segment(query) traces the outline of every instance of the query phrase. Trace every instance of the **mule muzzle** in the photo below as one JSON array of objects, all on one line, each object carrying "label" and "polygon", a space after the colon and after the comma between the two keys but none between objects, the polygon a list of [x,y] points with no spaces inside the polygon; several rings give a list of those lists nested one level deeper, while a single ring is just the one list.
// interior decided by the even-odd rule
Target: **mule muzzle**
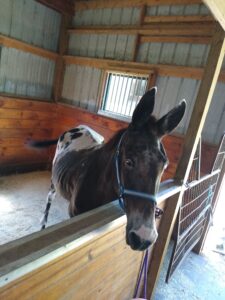
[{"label": "mule muzzle", "polygon": [[127,235],[127,243],[131,248],[132,250],[143,251],[145,250],[154,244],[157,238],[151,239],[144,239],[139,236],[136,232],[131,230]]}]

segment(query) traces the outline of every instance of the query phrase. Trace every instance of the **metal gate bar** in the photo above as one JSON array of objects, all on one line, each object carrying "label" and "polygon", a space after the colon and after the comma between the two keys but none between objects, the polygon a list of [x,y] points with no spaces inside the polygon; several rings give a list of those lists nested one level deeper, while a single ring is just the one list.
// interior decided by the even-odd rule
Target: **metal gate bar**
[{"label": "metal gate bar", "polygon": [[173,273],[183,260],[199,241],[203,232],[206,223],[208,219],[209,213],[214,204],[213,203],[215,197],[213,197],[218,179],[220,174],[220,170],[225,156],[225,134],[222,138],[219,148],[212,170],[211,174],[205,176],[200,179],[201,144],[201,141],[199,141],[188,180],[186,185],[186,189],[183,195],[180,208],[178,214],[176,229],[176,233],[174,236],[174,246],[173,251],[167,273],[166,280],[167,283]]}]

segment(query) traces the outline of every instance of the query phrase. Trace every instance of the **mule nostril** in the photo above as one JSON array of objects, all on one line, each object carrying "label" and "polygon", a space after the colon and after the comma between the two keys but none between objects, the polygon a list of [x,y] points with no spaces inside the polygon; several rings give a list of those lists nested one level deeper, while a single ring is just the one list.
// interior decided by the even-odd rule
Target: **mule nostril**
[{"label": "mule nostril", "polygon": [[152,242],[148,240],[144,240],[138,235],[133,231],[131,231],[128,236],[128,243],[134,251],[135,250],[143,251],[145,250],[154,243],[152,243]]},{"label": "mule nostril", "polygon": [[152,243],[149,241],[144,241],[142,245],[142,250],[146,250],[149,246],[151,246]]},{"label": "mule nostril", "polygon": [[141,244],[141,240],[139,236],[134,232],[130,232],[129,235],[129,240],[131,247],[135,249],[139,248]]}]

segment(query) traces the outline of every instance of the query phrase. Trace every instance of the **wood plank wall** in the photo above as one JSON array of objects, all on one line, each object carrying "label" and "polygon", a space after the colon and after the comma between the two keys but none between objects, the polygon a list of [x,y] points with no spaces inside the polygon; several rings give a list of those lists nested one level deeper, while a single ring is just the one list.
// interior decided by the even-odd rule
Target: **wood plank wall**
[{"label": "wood plank wall", "polygon": [[[81,124],[85,124],[91,127],[105,137],[106,141],[110,139],[118,130],[127,126],[126,122],[120,121],[103,116],[94,114],[78,108],[62,104],[48,103],[24,99],[25,100],[7,97],[0,97],[0,174],[8,174],[23,171],[28,171],[42,169],[50,165],[54,155],[55,147],[44,150],[37,150],[28,148],[25,144],[28,139],[40,140],[56,138],[62,133],[67,130]],[[164,143],[170,162],[169,166],[164,174],[163,179],[172,178],[175,172],[178,160],[181,154],[183,142],[183,137],[171,135],[164,138]],[[216,152],[216,147],[207,144],[203,144],[203,158],[202,171],[205,173],[209,172]]]},{"label": "wood plank wall", "polygon": [[49,160],[49,150],[43,150],[39,151],[31,149],[25,146],[26,140],[30,138],[35,139],[51,139],[53,132],[53,128],[57,115],[55,106],[49,103],[27,100],[21,100],[9,97],[0,97],[0,174],[7,174],[23,170],[24,171],[35,170],[45,168]]},{"label": "wood plank wall", "polygon": [[[67,105],[57,104],[58,115],[57,126],[54,131],[54,138],[58,136],[63,132],[75,126],[82,124],[88,125],[94,129],[105,137],[106,141],[110,139],[119,129],[127,127],[127,122],[120,121],[103,116],[94,114],[84,110]],[[168,135],[170,136],[165,137],[163,141],[165,147],[169,158],[170,163],[168,167],[164,173],[163,180],[173,177],[175,173],[177,164],[182,153],[182,148],[184,140],[183,136]],[[202,164],[202,172],[205,174],[209,172],[212,166],[213,160],[215,158],[217,147],[209,144],[203,143],[202,148],[203,153]]]},{"label": "wood plank wall", "polygon": [[[23,253],[20,258],[15,260],[14,255],[18,256],[18,250],[12,248],[8,250],[12,264],[22,260],[26,264],[32,254],[29,248],[34,249],[38,246],[38,242],[42,244],[42,249],[38,251],[33,250],[33,259],[35,263],[34,255],[37,257],[41,252],[43,256],[46,252],[46,248],[53,253],[55,248],[67,244],[68,250],[44,264],[25,275],[11,282],[0,289],[0,298],[5,300],[16,299],[20,300],[31,299],[132,299],[143,253],[131,250],[126,244],[125,239],[125,227],[126,223],[125,218],[119,219],[114,209],[110,209],[105,206],[99,212],[92,211],[77,218],[73,218],[65,223],[54,226],[54,235],[53,229],[49,228],[40,233],[40,238],[32,236],[28,242],[17,246],[21,251]],[[73,247],[67,240],[73,238]],[[109,222],[116,220],[114,225]],[[91,237],[88,238],[88,229]],[[26,257],[23,252],[29,253]],[[89,223],[87,228],[87,219],[88,217]],[[2,255],[6,255],[3,250]]]}]

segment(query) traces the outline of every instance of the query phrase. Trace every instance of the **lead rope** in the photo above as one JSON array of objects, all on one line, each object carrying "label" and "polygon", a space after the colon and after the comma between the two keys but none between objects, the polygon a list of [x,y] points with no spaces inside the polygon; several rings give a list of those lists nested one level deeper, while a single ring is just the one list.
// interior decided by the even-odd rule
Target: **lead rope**
[{"label": "lead rope", "polygon": [[133,298],[137,298],[140,286],[141,280],[143,274],[144,272],[144,299],[147,299],[147,278],[148,256],[149,252],[148,254],[148,248],[145,252],[144,260],[143,261],[140,272],[138,278],[137,284],[135,290]]}]

